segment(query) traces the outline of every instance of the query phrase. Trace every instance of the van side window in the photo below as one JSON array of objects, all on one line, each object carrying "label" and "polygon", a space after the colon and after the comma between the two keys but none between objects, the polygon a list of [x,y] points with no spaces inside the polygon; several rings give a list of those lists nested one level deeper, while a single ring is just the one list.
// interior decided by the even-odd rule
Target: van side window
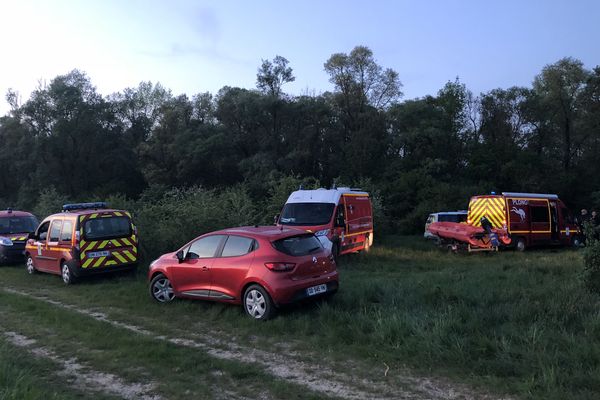
[{"label": "van side window", "polygon": [[47,237],[50,221],[46,221],[48,222],[43,223],[38,229],[36,236],[39,239],[37,240],[45,241]]},{"label": "van side window", "polygon": [[339,206],[338,204],[335,222],[336,227],[337,226],[341,226],[341,227],[345,226],[345,219],[344,206],[340,204]]},{"label": "van side window", "polygon": [[530,206],[531,218],[531,222],[536,223],[545,223],[549,222],[549,216],[548,207],[544,206]]},{"label": "van side window", "polygon": [[63,241],[70,242],[72,238],[72,227],[73,229],[72,221],[64,221],[60,237],[60,241]]},{"label": "van side window", "polygon": [[561,207],[561,211],[564,221],[569,224],[573,224],[574,222],[573,216],[572,215],[569,210],[565,207]]},{"label": "van side window", "polygon": [[50,232],[50,236],[49,241],[52,242],[58,242],[60,238],[60,234],[62,225],[62,221],[60,220],[54,220],[52,223]]}]

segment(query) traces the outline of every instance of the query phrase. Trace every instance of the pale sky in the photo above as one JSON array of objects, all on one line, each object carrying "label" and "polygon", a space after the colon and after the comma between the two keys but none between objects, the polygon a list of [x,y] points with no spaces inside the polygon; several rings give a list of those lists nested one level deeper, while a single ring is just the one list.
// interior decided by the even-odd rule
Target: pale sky
[{"label": "pale sky", "polygon": [[9,110],[4,97],[9,87],[17,90],[25,102],[40,81],[48,81],[75,68],[85,71],[101,94],[106,95],[137,85],[142,81],[159,82],[175,94],[215,93],[224,85],[254,88],[257,69],[262,60],[279,55],[287,57],[297,79],[283,88],[290,94],[319,93],[332,89],[322,65],[335,52],[350,52],[355,45],[365,45],[372,49],[379,64],[397,71],[404,86],[405,99],[434,94],[448,81],[458,76],[475,94],[500,87],[528,86],[544,66],[567,56],[581,60],[588,69],[600,65],[600,1],[592,0],[500,0],[429,1],[277,0],[223,0],[219,1],[165,0],[0,0],[0,116]]}]

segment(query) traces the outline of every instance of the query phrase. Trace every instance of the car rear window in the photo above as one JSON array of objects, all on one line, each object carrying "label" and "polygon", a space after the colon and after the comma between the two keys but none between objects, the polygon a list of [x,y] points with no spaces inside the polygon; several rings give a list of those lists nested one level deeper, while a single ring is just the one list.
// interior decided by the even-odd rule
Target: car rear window
[{"label": "car rear window", "polygon": [[304,256],[313,253],[322,249],[320,241],[313,235],[303,235],[301,236],[295,236],[282,239],[273,242],[273,247],[277,250],[285,254],[292,256]]},{"label": "car rear window", "polygon": [[83,228],[84,230],[84,237],[88,240],[96,240],[110,238],[126,237],[131,235],[131,227],[130,218],[123,216],[112,216],[110,217],[101,217],[87,220],[84,224]]}]

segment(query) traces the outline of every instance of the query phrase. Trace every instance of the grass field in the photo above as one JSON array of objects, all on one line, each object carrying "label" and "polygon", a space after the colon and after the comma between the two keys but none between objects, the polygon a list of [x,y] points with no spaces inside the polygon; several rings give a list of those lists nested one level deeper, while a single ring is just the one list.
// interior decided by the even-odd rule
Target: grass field
[{"label": "grass field", "polygon": [[[165,306],[150,301],[145,278],[141,275],[93,278],[66,288],[58,276],[42,275],[28,276],[22,266],[1,267],[0,304],[1,331],[21,334],[63,358],[74,358],[88,369],[107,372],[130,384],[151,382],[148,391],[163,398],[262,398],[300,399],[332,397],[361,398],[402,398],[403,393],[414,393],[415,398],[453,398],[450,394],[435,396],[417,385],[421,378],[431,379],[449,393],[455,389],[473,398],[507,396],[526,399],[597,399],[600,395],[600,298],[585,291],[579,277],[583,267],[580,252],[569,250],[536,250],[520,253],[458,255],[443,253],[418,237],[390,237],[373,247],[371,253],[342,258],[340,267],[341,291],[331,300],[286,308],[272,321],[257,323],[244,316],[240,307],[197,301],[180,300]],[[0,384],[0,399],[50,398],[37,393],[55,393],[56,399],[81,396],[82,387],[48,386],[55,361],[39,359],[12,344],[0,334]],[[339,382],[338,389],[328,391],[309,379],[319,376],[326,383]]]}]

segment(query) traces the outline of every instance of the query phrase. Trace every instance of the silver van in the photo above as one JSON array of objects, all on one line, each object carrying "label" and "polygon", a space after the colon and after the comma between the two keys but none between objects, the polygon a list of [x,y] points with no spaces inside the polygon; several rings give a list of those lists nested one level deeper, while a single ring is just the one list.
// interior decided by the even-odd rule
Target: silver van
[{"label": "silver van", "polygon": [[429,225],[434,222],[455,222],[457,223],[466,222],[468,213],[467,210],[462,210],[458,211],[446,212],[441,212],[433,213],[429,215],[427,220],[425,226],[424,238],[429,239],[434,239],[437,237],[431,233],[428,229]]}]

